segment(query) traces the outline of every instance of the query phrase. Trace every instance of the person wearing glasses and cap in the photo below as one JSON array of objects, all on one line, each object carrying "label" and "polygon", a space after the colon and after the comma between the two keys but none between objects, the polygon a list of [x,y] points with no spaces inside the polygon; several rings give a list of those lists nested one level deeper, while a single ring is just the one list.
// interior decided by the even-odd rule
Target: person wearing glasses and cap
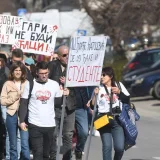
[{"label": "person wearing glasses and cap", "polygon": [[[72,147],[72,140],[74,129],[75,119],[75,115],[76,101],[75,92],[73,88],[69,88],[70,91],[68,96],[67,96],[65,113],[63,129],[63,145],[60,150],[60,153],[63,154],[63,160],[69,160],[71,159]],[[64,90],[65,78],[66,73],[66,69],[68,61],[69,48],[67,46],[63,45],[59,47],[57,51],[58,55],[58,59],[54,61],[49,62],[49,67],[50,71],[49,78],[58,82],[62,91]],[[60,125],[60,124],[62,109],[61,105],[57,106],[55,106],[56,120],[57,126],[59,127]],[[51,148],[50,160],[54,160],[56,155],[56,149],[52,147]],[[59,129],[59,128],[57,128],[57,132]]]}]

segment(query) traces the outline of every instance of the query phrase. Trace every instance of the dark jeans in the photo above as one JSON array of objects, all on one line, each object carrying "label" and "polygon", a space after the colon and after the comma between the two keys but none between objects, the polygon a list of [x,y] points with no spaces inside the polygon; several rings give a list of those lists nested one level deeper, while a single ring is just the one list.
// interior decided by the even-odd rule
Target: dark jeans
[{"label": "dark jeans", "polygon": [[49,160],[49,153],[50,151],[51,143],[53,140],[53,135],[55,128],[56,127],[39,127],[35,125],[31,124],[28,125],[29,131],[29,133],[31,145],[33,153],[33,160]]},{"label": "dark jeans", "polygon": [[83,152],[84,150],[85,144],[87,139],[89,127],[88,124],[88,113],[87,109],[83,108],[78,108],[80,109],[76,109],[75,116],[75,123],[77,134],[77,143],[75,151],[78,152]]},{"label": "dark jeans", "polygon": [[4,152],[5,138],[4,139],[5,133],[5,127],[4,122],[2,116],[1,107],[1,103],[0,106],[0,158],[3,159],[1,157]]},{"label": "dark jeans", "polygon": [[[75,110],[70,110],[72,111],[67,110],[67,108],[66,107],[64,121],[63,125],[63,129],[62,133],[63,137],[62,142],[63,140],[63,146],[61,146],[60,150],[60,154],[63,154],[63,160],[71,160],[72,156],[72,139],[74,130],[75,118]],[[60,117],[62,109],[61,111],[61,109],[57,109],[55,110],[56,116],[56,132],[53,134],[56,135],[56,138],[54,138],[52,146],[51,145],[51,149],[50,156],[53,158],[51,159],[55,159],[56,155],[56,150],[55,145],[54,145],[57,139],[58,133],[59,135],[59,130],[61,119]]]},{"label": "dark jeans", "polygon": [[116,117],[112,126],[113,127],[106,126],[101,129],[100,128],[100,132],[102,143],[103,159],[104,160],[112,160],[112,139],[113,137],[114,149],[115,151],[114,160],[121,160],[124,152],[124,134],[123,129],[120,124],[120,123],[117,118],[118,117]]},{"label": "dark jeans", "polygon": [[[9,116],[11,115],[7,114],[6,122],[6,125],[8,132],[10,144],[10,160],[18,160],[17,143],[17,139],[18,123],[18,117],[16,112],[13,116]],[[28,140],[28,131],[24,131],[20,130],[21,140],[21,148],[22,156],[23,160],[30,160],[30,156]]]}]

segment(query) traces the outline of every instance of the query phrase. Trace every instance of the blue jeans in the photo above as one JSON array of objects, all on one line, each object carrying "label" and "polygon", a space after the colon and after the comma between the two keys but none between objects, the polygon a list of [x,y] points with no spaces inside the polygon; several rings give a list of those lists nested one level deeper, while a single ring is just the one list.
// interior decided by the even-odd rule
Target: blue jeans
[{"label": "blue jeans", "polygon": [[102,143],[103,159],[104,160],[112,160],[112,139],[113,137],[114,149],[115,151],[114,160],[121,160],[124,152],[124,134],[123,129],[120,124],[120,123],[117,118],[118,117],[116,117],[112,126],[113,127],[107,126],[106,126],[101,129],[100,128],[100,132]]},{"label": "blue jeans", "polygon": [[78,152],[83,152],[84,150],[85,145],[87,138],[89,129],[88,126],[89,128],[88,123],[88,112],[86,108],[77,108],[75,112],[75,124],[77,132],[77,143],[75,151]]},{"label": "blue jeans", "polygon": [[[17,143],[17,139],[18,123],[18,117],[16,112],[13,116],[11,116],[8,114],[7,113],[6,125],[8,132],[10,144],[10,160],[18,160]],[[20,130],[21,140],[21,148],[22,156],[23,160],[30,160],[30,156],[28,140],[28,131],[24,131]]]},{"label": "blue jeans", "polygon": [[30,160],[30,156],[29,143],[29,135],[28,131],[26,131],[20,130],[21,142],[21,159],[24,160]]},{"label": "blue jeans", "polygon": [[[6,160],[10,160],[10,146],[8,133],[7,128],[6,129]],[[18,159],[20,158],[21,146],[20,137],[20,133],[18,129],[17,140],[17,145]],[[6,127],[6,120],[7,114],[7,112],[6,114],[7,110],[6,106],[1,106],[2,116]]]}]

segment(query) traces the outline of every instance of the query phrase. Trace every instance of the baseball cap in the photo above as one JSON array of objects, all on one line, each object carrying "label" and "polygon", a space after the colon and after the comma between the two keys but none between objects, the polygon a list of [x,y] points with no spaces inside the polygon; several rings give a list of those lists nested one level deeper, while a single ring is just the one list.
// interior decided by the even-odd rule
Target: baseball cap
[{"label": "baseball cap", "polygon": [[26,58],[24,61],[25,63],[29,65],[34,64],[35,64],[34,60],[31,58]]}]

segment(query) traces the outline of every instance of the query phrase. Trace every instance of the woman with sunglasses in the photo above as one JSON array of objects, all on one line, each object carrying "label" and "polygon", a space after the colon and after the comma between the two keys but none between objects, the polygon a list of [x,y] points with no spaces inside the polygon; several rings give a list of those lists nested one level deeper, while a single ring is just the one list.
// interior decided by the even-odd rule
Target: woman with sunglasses
[{"label": "woman with sunglasses", "polygon": [[102,142],[102,144],[103,160],[112,160],[112,138],[113,140],[113,144],[115,152],[114,156],[114,160],[121,160],[124,152],[124,143],[125,139],[123,129],[118,119],[118,117],[121,111],[122,107],[122,103],[129,103],[129,93],[121,82],[117,83],[115,79],[115,75],[113,69],[110,67],[106,67],[102,69],[101,83],[100,87],[95,89],[94,91],[94,95],[92,100],[92,104],[94,105],[96,96],[97,95],[98,114],[99,113],[108,113],[112,112],[113,118],[112,124],[108,125],[105,126],[99,129],[100,134]]},{"label": "woman with sunglasses", "polygon": [[[1,96],[1,104],[7,107],[7,111],[6,126],[9,136],[10,146],[10,160],[18,160],[17,145],[17,140],[18,120],[18,116],[19,102],[22,92],[23,94],[24,87],[27,82],[26,77],[26,69],[24,65],[20,62],[15,62],[11,67],[8,79],[5,83],[2,89]],[[29,160],[30,158],[29,148],[28,141],[28,133],[27,129],[23,130],[20,130],[21,140],[21,146],[22,160]]]}]

